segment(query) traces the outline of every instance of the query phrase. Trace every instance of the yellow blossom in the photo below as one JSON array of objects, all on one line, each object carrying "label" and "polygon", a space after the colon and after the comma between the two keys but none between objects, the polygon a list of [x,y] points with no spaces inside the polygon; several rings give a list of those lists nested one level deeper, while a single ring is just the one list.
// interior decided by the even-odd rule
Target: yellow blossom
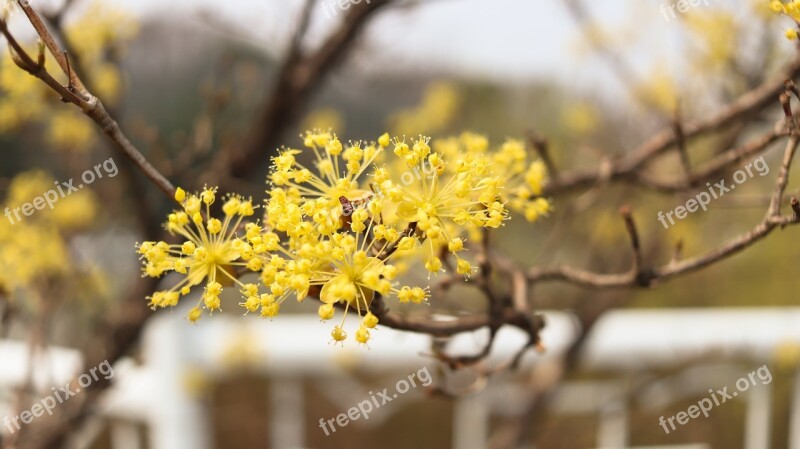
[{"label": "yellow blossom", "polygon": [[[235,196],[228,197],[223,207],[224,221],[211,216],[210,206],[216,200],[216,188],[206,188],[198,195],[188,195],[181,189],[176,189],[175,198],[181,199],[183,209],[171,213],[166,224],[167,231],[185,239],[181,244],[169,244],[165,242],[145,242],[137,246],[144,265],[143,271],[146,276],[159,277],[170,270],[185,276],[169,290],[154,293],[149,299],[152,307],[171,307],[177,305],[180,296],[186,296],[193,286],[206,283],[198,305],[203,304],[206,309],[213,311],[221,308],[220,296],[223,290],[223,284],[236,284],[244,289],[245,285],[238,280],[237,267],[247,268],[249,260],[257,256],[253,239],[261,237],[260,232],[248,234],[245,238],[237,236],[237,230],[242,221],[254,214],[251,201]],[[196,311],[191,311],[189,318],[194,322],[199,318]],[[247,288],[248,296],[258,294],[251,288]],[[205,222],[200,215],[204,213],[207,218]]]}]

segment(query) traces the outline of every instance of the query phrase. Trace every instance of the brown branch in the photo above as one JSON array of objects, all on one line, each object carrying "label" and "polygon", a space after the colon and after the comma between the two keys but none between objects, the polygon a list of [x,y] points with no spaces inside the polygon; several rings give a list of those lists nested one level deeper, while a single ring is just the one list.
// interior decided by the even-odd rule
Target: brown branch
[{"label": "brown branch", "polygon": [[690,171],[685,179],[678,181],[663,181],[642,173],[638,174],[631,182],[661,193],[677,193],[686,191],[702,185],[706,182],[722,176],[724,172],[742,161],[764,152],[769,149],[771,145],[781,138],[787,136],[788,132],[784,129],[779,129],[767,133],[745,144],[728,150],[701,165],[695,171]]},{"label": "brown branch", "polygon": [[800,223],[800,216],[784,217],[780,215],[779,207],[788,179],[789,168],[796,150],[800,136],[794,132],[788,140],[780,173],[776,181],[768,213],[762,221],[749,231],[734,238],[720,247],[690,259],[679,261],[674,260],[665,266],[653,268],[648,274],[648,283],[643,285],[635,272],[615,274],[601,274],[567,266],[548,268],[533,267],[528,272],[528,281],[533,284],[548,281],[560,281],[586,288],[603,289],[644,287],[656,282],[661,282],[693,272],[734,255],[767,236],[776,228]]},{"label": "brown branch", "polygon": [[[109,114],[99,99],[87,91],[76,70],[58,46],[55,39],[36,12],[25,2],[19,1],[20,5],[37,32],[43,44],[52,54],[69,81],[67,86],[61,85],[44,67],[41,48],[37,63],[26,52],[10,32],[5,21],[0,20],[0,31],[7,39],[15,61],[20,68],[42,81],[65,101],[78,107],[99,126],[117,148],[169,198],[173,198],[175,187],[153,167],[126,137],[115,120]],[[103,341],[88,357],[88,366],[97,366],[105,360],[113,363],[128,351],[137,342],[145,321],[151,314],[150,310],[142,306],[141,299],[155,287],[157,280],[141,281],[140,286],[123,304],[124,313],[114,316],[108,323],[98,341]],[[61,448],[72,428],[88,416],[96,401],[97,397],[109,383],[102,380],[92,385],[80,402],[70,403],[69,407],[78,406],[70,414],[64,409],[73,418],[61,421],[54,419],[37,424],[38,431],[29,433],[30,439],[19,447]],[[152,233],[155,227],[146,227]]]},{"label": "brown branch", "polygon": [[32,59],[13,36],[10,32],[5,21],[0,18],[0,32],[7,38],[9,45],[9,50],[12,54],[12,58],[18,67],[35,77],[40,79],[59,95],[65,101],[77,101],[75,94],[62,85],[46,71],[44,64],[40,64],[39,62]]},{"label": "brown branch", "polygon": [[416,233],[417,229],[417,222],[410,222],[404,230],[400,234],[397,239],[388,247],[384,249],[379,253],[375,257],[381,260],[386,260],[393,254],[398,250],[400,242],[404,237],[408,237],[412,236]]},{"label": "brown branch", "polygon": [[539,365],[545,367],[545,374],[535,371],[532,376],[540,375],[530,383],[529,404],[524,413],[502,434],[496,433],[490,441],[489,448],[494,449],[516,447],[527,447],[540,431],[538,425],[542,422],[540,418],[550,406],[557,387],[562,381],[579,369],[579,364],[582,352],[594,327],[604,313],[613,308],[623,306],[627,298],[614,298],[599,302],[591,298],[586,298],[579,306],[575,313],[578,323],[578,334],[560,358],[552,362],[554,365]]},{"label": "brown branch", "polygon": [[791,134],[785,150],[778,178],[775,185],[766,219],[780,217],[780,207],[788,180],[790,167],[795,154],[795,150],[798,144],[798,139],[800,139],[800,132],[794,124],[794,116],[789,118],[792,123],[791,130]]},{"label": "brown branch", "polygon": [[86,89],[75,69],[71,67],[67,57],[46,26],[41,18],[34,10],[28,1],[24,0],[17,0],[17,3],[24,12],[40,37],[64,73],[68,76],[69,84],[83,100],[90,101],[92,97]]},{"label": "brown branch", "polygon": [[632,211],[629,205],[621,207],[619,212],[625,223],[625,227],[630,239],[631,247],[633,255],[633,263],[631,269],[631,271],[637,274],[637,275],[641,273],[642,265],[642,258],[640,240],[636,226],[632,216]]},{"label": "brown branch", "polygon": [[[589,170],[581,169],[568,172],[561,172],[559,178],[546,185],[544,195],[554,196],[580,189],[588,188],[603,180],[636,182],[641,178],[638,173],[644,166],[663,154],[677,142],[675,133],[672,127],[666,127],[621,158],[612,161],[610,173],[600,170]],[[794,78],[800,75],[800,52],[786,68],[757,87],[745,93],[716,114],[710,117],[682,124],[683,136],[686,141],[718,131],[730,125],[753,117],[771,105],[776,97],[784,90],[785,80]]]},{"label": "brown branch", "polygon": [[676,145],[679,155],[682,168],[683,168],[684,174],[688,181],[691,176],[691,165],[688,151],[681,121],[680,109],[678,109],[675,114],[675,118],[673,122],[673,130],[675,134]]},{"label": "brown branch", "polygon": [[[774,130],[741,146],[733,148],[719,155],[697,168],[692,174],[688,183],[689,186],[697,186],[710,179],[721,175],[728,167],[761,153],[767,150],[771,144],[788,135],[784,129]],[[677,191],[681,186],[672,186],[671,188]]]},{"label": "brown branch", "polygon": [[[373,307],[371,310],[379,319],[380,324],[397,330],[404,330],[428,334],[435,337],[449,337],[461,333],[475,331],[489,325],[490,318],[486,315],[481,314],[455,318],[446,320],[438,320],[425,317],[413,317],[401,315],[391,312],[380,302],[373,300]],[[507,321],[512,321],[517,318],[516,314],[510,313],[503,318]]]},{"label": "brown branch", "polygon": [[530,129],[527,133],[527,138],[529,146],[535,149],[548,171],[548,173],[551,179],[558,179],[558,171],[552,159],[549,149],[549,145],[547,140]]},{"label": "brown branch", "polygon": [[[73,0],[66,0],[63,6],[59,9],[57,13],[43,16],[51,26],[52,30],[51,32],[63,48],[62,54],[67,60],[69,72],[77,71],[77,73],[85,73],[86,68],[83,63],[79,54],[72,43],[68,38],[63,28],[63,19],[65,15],[74,2]],[[77,79],[82,83],[84,90],[89,92],[95,89],[90,80]]]}]

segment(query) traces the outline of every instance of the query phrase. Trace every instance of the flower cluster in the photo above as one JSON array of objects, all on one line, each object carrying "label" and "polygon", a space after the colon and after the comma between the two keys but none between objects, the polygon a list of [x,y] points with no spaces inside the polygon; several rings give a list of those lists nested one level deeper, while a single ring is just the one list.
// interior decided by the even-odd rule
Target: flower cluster
[{"label": "flower cluster", "polygon": [[[184,276],[170,289],[157,292],[149,298],[152,308],[173,306],[195,286],[204,284],[202,296],[188,317],[195,322],[206,308],[210,313],[221,308],[220,294],[226,285],[237,285],[242,295],[245,313],[260,311],[262,317],[274,317],[285,299],[315,297],[321,302],[317,312],[322,320],[331,320],[341,308],[343,315],[330,334],[336,343],[347,339],[343,320],[354,309],[362,322],[353,335],[357,342],[366,344],[379,320],[371,307],[376,298],[393,298],[402,303],[422,304],[428,300],[428,286],[401,284],[402,261],[420,260],[431,277],[449,269],[452,256],[455,272],[467,277],[475,271],[465,255],[476,231],[500,228],[509,217],[509,209],[523,213],[531,222],[548,213],[551,203],[540,196],[547,172],[540,160],[529,161],[523,143],[510,139],[496,151],[489,151],[486,138],[471,134],[432,142],[427,136],[391,138],[387,133],[370,142],[342,142],[333,132],[314,130],[302,135],[304,149],[284,148],[275,156],[267,178],[269,187],[263,213],[256,216],[252,201],[231,195],[222,205],[222,220],[213,217],[217,191],[211,187],[191,196],[179,188],[175,198],[183,207],[169,215],[166,228],[183,241],[179,243],[145,242],[137,246],[147,276],[158,277],[171,270]],[[241,282],[248,272],[259,273],[257,283]]]},{"label": "flower cluster", "polygon": [[245,237],[238,236],[237,230],[245,218],[253,216],[255,212],[252,202],[237,196],[230,196],[222,206],[224,217],[222,221],[211,214],[211,207],[216,201],[216,188],[207,188],[197,195],[188,195],[180,187],[174,197],[182,206],[182,210],[177,210],[170,214],[166,226],[168,231],[183,238],[182,244],[169,244],[163,241],[138,244],[138,251],[145,264],[144,273],[151,277],[158,277],[169,270],[184,275],[183,279],[168,290],[155,292],[149,299],[153,308],[177,305],[180,297],[189,294],[193,286],[205,283],[204,291],[197,306],[189,311],[189,319],[194,322],[202,316],[201,303],[210,313],[221,308],[220,296],[224,285],[238,284],[245,299],[244,305],[250,311],[261,309],[262,316],[275,316],[278,305],[270,294],[260,294],[257,284],[245,284],[238,280],[239,276],[238,269],[260,271],[263,266],[263,256],[268,250],[269,244],[257,224],[247,223]]}]

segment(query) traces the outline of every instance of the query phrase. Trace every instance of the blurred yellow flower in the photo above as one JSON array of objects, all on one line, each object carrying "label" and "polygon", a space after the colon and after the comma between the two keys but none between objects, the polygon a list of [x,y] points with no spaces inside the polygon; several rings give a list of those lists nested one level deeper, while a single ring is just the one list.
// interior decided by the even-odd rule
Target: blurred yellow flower
[{"label": "blurred yellow flower", "polygon": [[230,370],[240,370],[245,369],[263,361],[263,350],[259,344],[258,336],[251,331],[246,327],[239,329],[235,332],[227,339],[220,358],[220,365],[224,368]]},{"label": "blurred yellow flower", "polygon": [[[98,201],[93,191],[88,188],[85,188],[59,199],[53,208],[46,207],[40,211],[33,217],[22,221],[33,221],[45,222],[54,226],[61,232],[69,232],[88,228],[95,221],[98,208]],[[49,190],[55,191],[57,183],[52,176],[42,170],[33,170],[19,173],[10,184],[6,199],[6,204],[13,209],[25,203],[30,203],[35,197],[40,197]]]},{"label": "blurred yellow flower", "polygon": [[103,52],[106,47],[130,40],[137,35],[139,28],[138,23],[132,15],[110,2],[95,0],[85,6],[85,13],[74,22],[68,24],[66,34],[76,51],[87,64],[101,61],[103,57]]},{"label": "blurred yellow flower", "polygon": [[345,124],[344,118],[340,112],[333,108],[320,108],[312,111],[302,120],[302,129],[336,130],[339,133],[343,133]]},{"label": "blurred yellow flower", "polygon": [[53,177],[41,170],[32,170],[18,173],[10,183],[6,197],[6,203],[10,205],[18,205],[30,201],[35,197],[52,188],[55,181]]},{"label": "blurred yellow flower", "polygon": [[[85,151],[94,142],[94,132],[90,123],[85,119],[79,118],[80,113],[61,108],[54,100],[55,94],[36,78],[16,66],[7,51],[0,59],[0,133],[8,133],[25,124],[40,124],[44,126],[46,141],[58,150]],[[104,102],[113,104],[118,101],[122,88],[122,78],[117,67],[108,60],[108,49],[120,50],[122,44],[133,38],[138,31],[138,24],[132,17],[107,2],[96,0],[82,10],[83,14],[73,22],[66,22],[65,33],[76,54],[89,85],[95,88],[95,92]],[[45,66],[52,67],[54,63],[52,55],[45,53]],[[65,83],[65,76],[56,70],[52,74],[60,83]],[[29,49],[29,54],[37,54]]]},{"label": "blurred yellow flower", "polygon": [[679,92],[673,79],[662,69],[656,68],[646,82],[636,87],[635,92],[636,98],[645,105],[654,107],[663,112],[670,114],[674,114],[677,108]]},{"label": "blurred yellow flower", "polygon": [[776,346],[773,356],[774,358],[774,362],[779,369],[791,369],[797,367],[800,362],[800,342],[794,341],[785,341]]},{"label": "blurred yellow flower", "polygon": [[0,285],[4,286],[4,290],[10,291],[39,284],[41,279],[65,274],[70,266],[66,244],[56,228],[52,224],[37,222],[23,222],[13,225],[9,224],[7,220],[0,220],[0,264],[3,268],[0,272]]},{"label": "blurred yellow flower", "polygon": [[408,109],[401,110],[392,115],[389,120],[394,135],[412,135],[416,133],[431,135],[444,131],[455,119],[461,104],[461,97],[459,92],[453,84],[445,82],[435,82],[427,86],[419,105]]},{"label": "blurred yellow flower", "polygon": [[95,129],[90,120],[78,112],[71,109],[61,109],[54,113],[51,119],[47,133],[47,139],[50,144],[58,148],[79,152],[87,152],[91,147],[95,140]]},{"label": "blurred yellow flower", "polygon": [[722,10],[707,11],[694,11],[686,16],[686,22],[691,33],[703,44],[704,50],[701,60],[701,65],[713,68],[727,68],[729,63],[734,59],[737,46],[738,27],[733,17],[729,12]]},{"label": "blurred yellow flower", "polygon": [[598,127],[599,121],[596,110],[591,104],[580,102],[567,105],[562,113],[562,121],[567,129],[579,135],[584,135],[592,132]]},{"label": "blurred yellow flower", "polygon": [[208,374],[200,368],[196,367],[188,367],[183,373],[180,380],[180,383],[184,391],[189,395],[196,398],[204,396],[210,389],[212,384],[212,380]]},{"label": "blurred yellow flower", "polygon": [[95,90],[95,94],[106,102],[113,104],[117,102],[121,93],[122,87],[121,75],[118,69],[115,65],[106,63],[99,63],[92,71],[93,86]]},{"label": "blurred yellow flower", "polygon": [[90,190],[86,188],[60,199],[56,206],[50,213],[50,218],[55,225],[60,229],[67,231],[87,228],[95,221],[98,210],[98,201],[95,194]]}]

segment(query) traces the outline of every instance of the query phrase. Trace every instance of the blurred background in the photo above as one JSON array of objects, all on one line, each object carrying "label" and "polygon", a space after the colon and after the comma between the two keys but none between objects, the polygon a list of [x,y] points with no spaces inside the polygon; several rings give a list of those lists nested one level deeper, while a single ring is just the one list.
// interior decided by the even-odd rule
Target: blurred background
[{"label": "blurred background", "polygon": [[[58,203],[16,223],[0,219],[0,416],[14,418],[72,379],[109,360],[115,371],[19,430],[4,421],[1,440],[5,448],[179,449],[228,448],[678,448],[800,448],[800,308],[796,308],[798,252],[792,226],[777,232],[733,257],[649,288],[598,289],[546,281],[531,289],[530,308],[546,318],[540,349],[524,352],[516,369],[506,369],[527,336],[516,328],[501,328],[489,356],[474,366],[452,367],[433,356],[438,347],[469,354],[480,350],[489,337],[487,328],[446,339],[381,327],[368,347],[334,347],[313,306],[287,303],[274,321],[243,315],[233,291],[223,312],[189,324],[186,304],[153,313],[145,300],[161,280],[142,279],[134,243],[158,238],[172,204],[111,145],[91,121],[16,66],[6,47],[0,60],[0,204],[12,209],[110,159],[120,175],[109,173]],[[176,185],[195,191],[206,185],[263,199],[269,158],[281,147],[299,147],[303,130],[331,128],[344,140],[375,140],[382,134],[463,138],[467,132],[486,136],[493,150],[511,137],[551,157],[551,176],[577,169],[600,171],[613,159],[623,158],[663,129],[707,119],[771,80],[797,58],[795,45],[783,35],[793,21],[774,12],[766,0],[635,1],[321,0],[162,1],[149,0],[31,1],[55,31],[79,74],[150,162]],[[613,179],[550,192],[554,211],[534,224],[516,215],[492,239],[493,249],[523,267],[570,265],[601,273],[624,272],[630,265],[629,238],[618,208],[631,206],[639,230],[642,257],[654,266],[714,249],[756,225],[765,216],[784,148],[779,139],[759,150],[770,170],[667,229],[656,218],[706,189],[703,185],[667,191]],[[776,94],[772,103],[689,141],[690,163],[696,166],[769,133],[783,116]],[[423,368],[433,379],[327,435],[320,425]],[[413,316],[465,316],[485,312],[485,300],[472,289],[456,285],[421,309],[392,305],[392,310]],[[749,391],[666,433],[658,418],[673,416],[760,368],[768,367],[770,382],[758,377]],[[35,33],[14,2],[4,2],[11,30],[31,52],[36,48]],[[681,152],[671,152],[646,168],[646,174],[669,181],[681,178]],[[711,183],[727,178],[757,154],[713,172]],[[425,280],[426,273],[412,269],[407,276]]]}]

